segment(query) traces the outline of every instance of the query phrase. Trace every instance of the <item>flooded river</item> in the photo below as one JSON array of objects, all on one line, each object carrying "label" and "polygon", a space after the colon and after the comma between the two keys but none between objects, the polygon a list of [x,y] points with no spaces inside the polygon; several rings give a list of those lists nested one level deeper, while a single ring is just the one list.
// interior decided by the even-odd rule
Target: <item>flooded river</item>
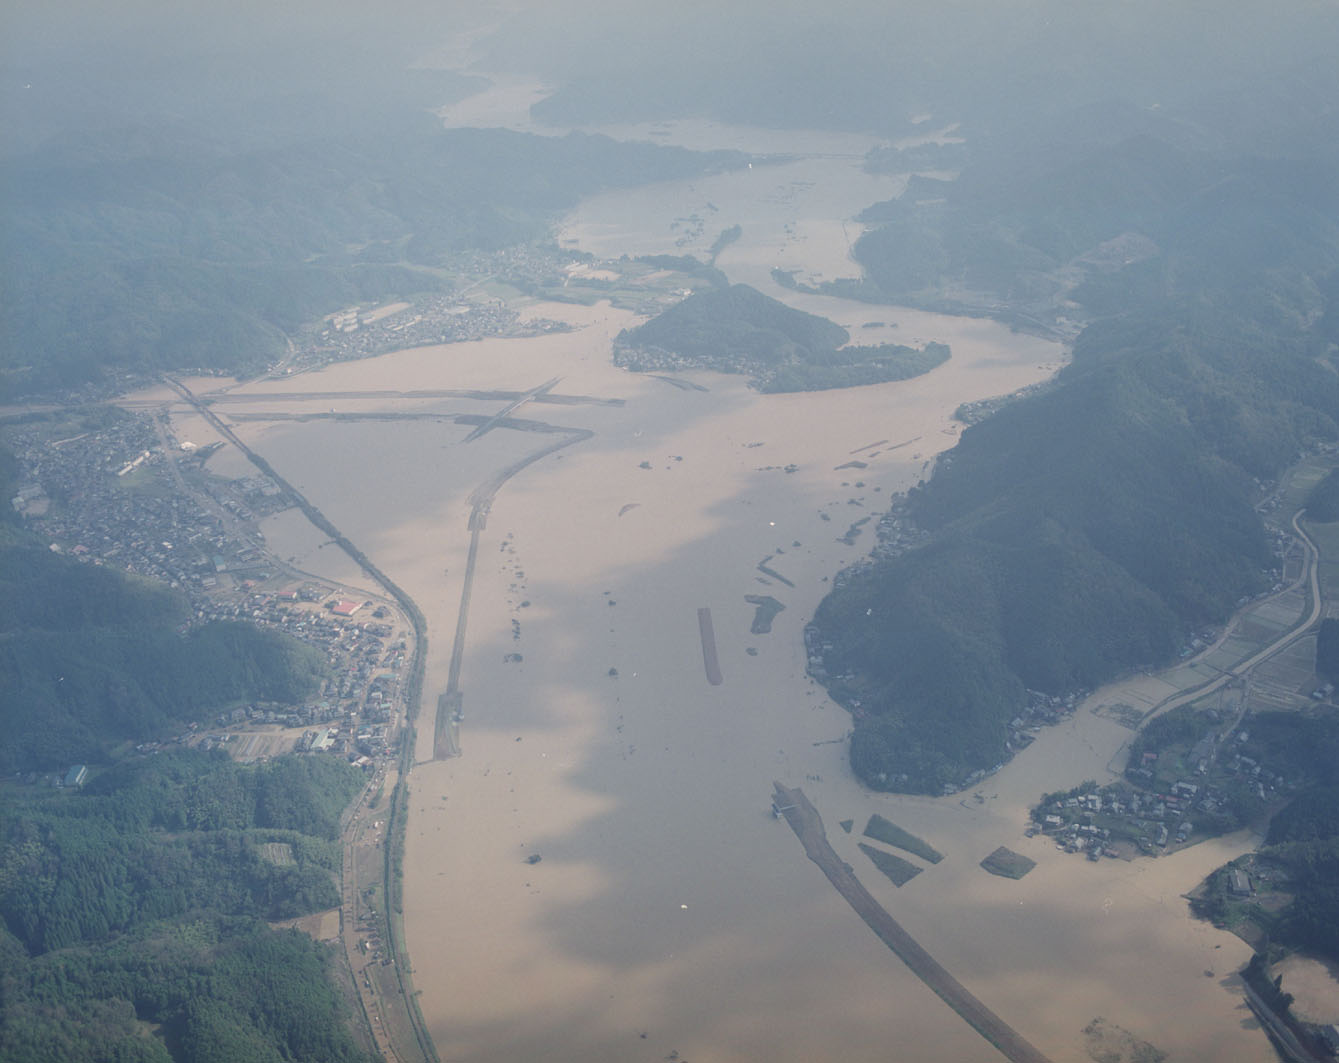
[{"label": "flooded river", "polygon": [[[855,275],[848,253],[860,208],[899,192],[903,178],[865,175],[859,160],[871,142],[739,129],[732,141],[797,158],[724,176],[596,196],[571,213],[560,234],[565,244],[604,255],[701,252],[732,224],[742,232],[717,263],[729,276],[856,329],[869,322],[901,342],[947,341],[952,360],[919,380],[835,392],[761,397],[737,378],[692,372],[693,390],[611,367],[610,338],[638,319],[613,307],[535,306],[532,312],[578,326],[568,334],[411,350],[303,376],[300,389],[320,392],[465,388],[526,390],[558,376],[555,392],[622,403],[525,404],[513,416],[594,435],[532,464],[498,491],[480,538],[461,673],[461,757],[431,762],[433,705],[446,680],[466,560],[471,491],[554,438],[499,427],[469,442],[455,415],[498,413],[499,400],[352,398],[339,410],[439,414],[438,419],[236,423],[236,430],[421,604],[431,630],[405,865],[406,928],[415,989],[441,1058],[485,1061],[996,1060],[1000,1055],[915,978],[846,905],[769,808],[773,780],[803,788],[823,816],[834,847],[889,910],[961,983],[1053,1060],[1086,1059],[1083,1027],[1100,1016],[1180,1059],[1270,1060],[1272,1050],[1244,1007],[1231,975],[1250,954],[1241,941],[1190,919],[1181,895],[1252,839],[1229,837],[1154,861],[1090,863],[1023,836],[1026,807],[1043,791],[1111,777],[1109,767],[1131,732],[1085,710],[1051,731],[973,794],[934,799],[868,794],[851,777],[845,758],[849,717],[806,677],[802,630],[839,569],[861,559],[872,543],[872,523],[848,546],[845,532],[923,476],[934,456],[956,442],[955,407],[1046,379],[1066,358],[1060,346],[994,324],[782,292],[769,281],[774,266],[821,278]],[[877,811],[930,841],[946,858],[896,890],[855,846],[866,817]],[[989,876],[977,863],[1000,844],[1033,857],[1038,867],[1021,882]],[[266,534],[310,570],[329,552],[299,527],[276,522]],[[749,595],[769,595],[785,607],[766,634],[752,634]],[[710,608],[722,682],[707,681],[698,610]],[[699,146],[734,146],[679,125],[659,137]],[[504,113],[498,101],[474,100],[472,114]],[[251,385],[250,392],[298,390],[285,381]],[[858,450],[866,469],[841,469]]]}]

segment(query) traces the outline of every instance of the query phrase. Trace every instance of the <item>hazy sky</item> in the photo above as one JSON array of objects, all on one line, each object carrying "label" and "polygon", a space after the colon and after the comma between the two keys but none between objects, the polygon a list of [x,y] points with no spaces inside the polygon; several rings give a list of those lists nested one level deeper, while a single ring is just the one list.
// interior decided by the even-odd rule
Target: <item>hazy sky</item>
[{"label": "hazy sky", "polygon": [[1331,64],[1339,50],[1339,0],[1292,0],[1283,4],[1240,0],[1112,0],[1101,4],[1056,0],[952,0],[886,4],[871,0],[655,3],[620,0],[566,0],[562,3],[402,0],[389,7],[347,4],[137,0],[113,5],[87,0],[53,4],[21,0],[2,15],[4,120],[13,140],[22,131],[86,120],[104,124],[112,112],[172,113],[175,99],[184,120],[197,122],[201,100],[244,109],[289,96],[326,96],[354,109],[390,89],[415,61],[442,53],[442,45],[473,27],[481,69],[538,73],[554,84],[574,80],[592,97],[619,96],[627,108],[695,109],[737,97],[744,116],[755,112],[806,124],[826,119],[864,126],[926,108],[953,117],[975,109],[986,122],[1009,118],[1011,111],[1119,97],[1143,106],[1170,106],[1202,96],[1247,89],[1259,97],[1300,70]]}]

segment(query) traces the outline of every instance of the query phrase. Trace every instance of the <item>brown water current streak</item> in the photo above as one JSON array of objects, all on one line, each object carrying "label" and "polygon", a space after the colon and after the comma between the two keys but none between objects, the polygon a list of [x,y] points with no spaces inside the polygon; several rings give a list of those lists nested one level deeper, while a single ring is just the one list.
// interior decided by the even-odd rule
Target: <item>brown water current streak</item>
[{"label": "brown water current streak", "polygon": [[790,789],[774,781],[776,794],[774,807],[787,821],[802,843],[809,858],[821,868],[829,880],[866,923],[903,961],[911,971],[1007,1058],[1015,1063],[1049,1063],[1048,1058],[987,1007],[941,966],[879,903],[858,880],[850,867],[841,860],[828,842],[821,817],[800,788]]}]

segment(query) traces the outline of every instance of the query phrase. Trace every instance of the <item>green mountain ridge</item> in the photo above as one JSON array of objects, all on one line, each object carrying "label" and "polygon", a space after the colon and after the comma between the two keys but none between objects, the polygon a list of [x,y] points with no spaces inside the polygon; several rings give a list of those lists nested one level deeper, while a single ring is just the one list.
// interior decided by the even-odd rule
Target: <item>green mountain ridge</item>
[{"label": "green mountain ridge", "polygon": [[207,719],[227,705],[254,700],[292,703],[315,693],[325,669],[324,655],[289,636],[241,623],[213,623],[181,632],[189,611],[184,600],[168,589],[103,568],[83,565],[20,538],[0,545],[0,590],[9,605],[0,623],[0,721],[9,738],[0,749],[0,767],[7,771],[62,770],[75,762],[103,763],[116,743],[160,737],[167,728]]},{"label": "green mountain ridge", "polygon": [[791,308],[745,284],[699,290],[644,324],[618,334],[615,350],[616,363],[633,369],[704,368],[751,375],[753,384],[764,392],[788,392],[845,387],[904,379],[929,371],[949,357],[948,347],[933,342],[919,349],[901,345],[845,346],[851,338],[846,329],[824,318]]},{"label": "green mountain ridge", "polygon": [[[1231,157],[1158,141],[1144,133],[1015,169],[1013,180],[990,181],[1012,163],[978,159],[936,204],[877,204],[864,215],[874,225],[855,246],[867,278],[854,294],[878,300],[921,297],[958,285],[988,293],[1006,314],[1020,308],[1055,314],[1064,288],[1094,318],[1074,341],[1072,362],[1047,389],[1011,403],[966,430],[927,483],[909,493],[901,519],[931,535],[931,542],[856,573],[823,602],[815,617],[833,693],[857,710],[851,760],[861,778],[878,788],[937,792],[1008,759],[1007,723],[1027,704],[1026,689],[1058,696],[1172,659],[1191,631],[1224,620],[1240,600],[1265,590],[1276,561],[1256,505],[1270,482],[1304,450],[1339,437],[1339,376],[1333,363],[1339,270],[1339,168],[1323,144],[1297,158]],[[1098,253],[1100,244],[1134,234],[1134,260]],[[1059,271],[1091,255],[1076,286]]]},{"label": "green mountain ridge", "polygon": [[0,395],[75,386],[117,370],[208,368],[237,373],[260,368],[284,350],[286,333],[343,305],[450,288],[443,269],[463,251],[492,251],[543,237],[554,213],[592,192],[742,165],[738,152],[705,153],[578,133],[549,138],[500,130],[444,130],[426,118],[389,116],[378,128],[352,140],[307,138],[295,143],[239,150],[224,144],[179,140],[169,128],[151,128],[129,141],[110,136],[45,147],[1,162],[0,264],[9,297],[0,306]]},{"label": "green mountain ridge", "polygon": [[[824,600],[814,620],[824,640],[835,645],[824,661],[828,673],[858,677],[843,699],[861,698],[851,758],[865,781],[932,792],[1007,758],[1003,725],[1022,708],[1024,688],[1055,694],[1091,687],[1128,669],[1166,662],[1191,628],[1223,619],[1240,599],[1265,589],[1273,556],[1259,516],[1257,477],[1269,477],[1314,441],[1339,437],[1339,378],[1299,352],[1250,356],[1214,331],[1201,334],[1168,320],[1160,330],[1141,327],[1135,347],[1123,328],[1093,328],[1076,345],[1073,364],[1050,391],[1015,402],[966,432],[927,484],[909,494],[907,518],[935,536],[932,543],[862,572]],[[918,752],[898,743],[905,731],[919,727],[946,735],[936,746],[939,772],[918,761]],[[996,673],[967,696],[964,676]],[[973,727],[938,721],[954,712],[965,713]]]}]

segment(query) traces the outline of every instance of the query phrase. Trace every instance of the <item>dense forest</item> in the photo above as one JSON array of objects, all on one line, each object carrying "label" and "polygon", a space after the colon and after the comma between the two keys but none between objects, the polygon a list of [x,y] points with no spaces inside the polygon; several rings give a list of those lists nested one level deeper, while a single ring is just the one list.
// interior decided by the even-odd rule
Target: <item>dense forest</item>
[{"label": "dense forest", "polygon": [[[404,71],[409,45],[401,40],[393,54],[374,54],[347,38],[294,54],[264,40],[273,27],[229,51],[216,40],[236,31],[205,22],[197,68],[185,56],[145,53],[140,70],[89,60],[85,54],[44,56],[53,39],[3,67],[7,79],[45,89],[13,96],[3,113],[9,141],[0,155],[0,266],[6,297],[0,304],[0,397],[76,386],[128,372],[197,367],[232,373],[260,369],[284,350],[287,336],[301,325],[347,305],[452,288],[452,267],[461,253],[489,252],[545,237],[553,216],[591,192],[742,165],[742,154],[698,152],[577,133],[547,138],[499,129],[444,129],[431,112],[469,92],[476,80],[436,70]],[[143,41],[125,41],[129,54],[144,50]]]},{"label": "dense forest", "polygon": [[919,349],[901,345],[847,346],[850,338],[847,330],[826,319],[791,308],[745,284],[719,286],[696,292],[641,326],[620,333],[615,344],[615,363],[634,369],[708,368],[723,372],[747,373],[757,389],[768,393],[820,390],[905,379],[929,371],[950,357],[944,344],[930,343]]},{"label": "dense forest", "polygon": [[1012,403],[971,429],[906,501],[904,520],[930,535],[929,543],[857,573],[825,601],[816,615],[834,693],[846,703],[860,701],[850,757],[860,777],[878,788],[937,792],[1008,758],[1006,726],[1031,690],[1057,694],[1093,686],[1126,670],[1171,660],[1192,629],[1224,619],[1240,599],[1266,589],[1275,563],[1257,505],[1267,484],[1307,447],[1339,437],[1339,377],[1333,365],[1339,244],[1339,160],[1330,143],[1289,145],[1307,161],[1235,156],[1188,147],[1183,126],[1172,144],[1148,132],[1177,124],[1166,115],[1140,117],[1138,134],[1114,144],[1079,142],[1021,164],[1011,145],[931,203],[893,201],[866,212],[874,226],[856,246],[870,297],[942,301],[943,292],[973,290],[1017,320],[1080,314],[1090,320],[1053,386]]},{"label": "dense forest", "polygon": [[[1329,716],[1305,716],[1294,713],[1267,713],[1250,717],[1251,741],[1266,747],[1260,758],[1283,770],[1299,792],[1271,821],[1264,844],[1253,860],[1282,869],[1284,888],[1292,897],[1284,908],[1260,913],[1255,918],[1264,921],[1268,942],[1287,948],[1301,948],[1339,962],[1339,758],[1339,723]],[[1196,911],[1206,918],[1225,921],[1234,902],[1228,887],[1230,865],[1211,876],[1202,898],[1196,902]]]},{"label": "dense forest", "polygon": [[[0,760],[9,779],[0,794],[0,1059],[32,1063],[139,1061],[277,1063],[281,1060],[364,1061],[329,977],[327,951],[300,932],[273,932],[261,919],[286,919],[338,905],[339,817],[362,782],[361,772],[334,758],[284,758],[265,765],[240,766],[225,756],[181,749],[144,756],[124,752],[127,741],[156,737],[164,727],[211,715],[228,702],[261,698],[287,702],[311,693],[325,659],[300,642],[244,624],[213,624],[182,631],[189,611],[176,591],[108,569],[75,562],[32,543],[8,505],[0,516],[0,583],[6,608],[0,632]],[[63,773],[77,760],[91,765],[83,788],[52,788],[41,772]],[[0,486],[8,499],[15,471],[12,454],[0,447]]]},{"label": "dense forest", "polygon": [[8,738],[0,747],[0,767],[7,771],[64,769],[74,762],[103,763],[116,743],[158,737],[170,726],[211,719],[223,707],[254,700],[292,703],[315,693],[325,668],[324,655],[290,636],[240,623],[219,623],[183,628],[190,612],[183,597],[165,587],[108,569],[81,564],[36,545],[15,529],[0,529],[0,589],[7,606],[0,620],[0,722]]},{"label": "dense forest", "polygon": [[1309,519],[1322,522],[1331,522],[1339,520],[1339,468],[1331,471],[1308,493],[1305,506]]},{"label": "dense forest", "polygon": [[273,932],[258,918],[281,919],[338,905],[339,815],[360,784],[361,773],[334,758],[286,758],[264,766],[239,767],[222,754],[182,752],[125,760],[93,777],[81,791],[7,785],[0,819],[0,1059],[30,1061],[115,1060],[324,1061],[361,1060],[329,980],[326,951],[299,932]]}]

